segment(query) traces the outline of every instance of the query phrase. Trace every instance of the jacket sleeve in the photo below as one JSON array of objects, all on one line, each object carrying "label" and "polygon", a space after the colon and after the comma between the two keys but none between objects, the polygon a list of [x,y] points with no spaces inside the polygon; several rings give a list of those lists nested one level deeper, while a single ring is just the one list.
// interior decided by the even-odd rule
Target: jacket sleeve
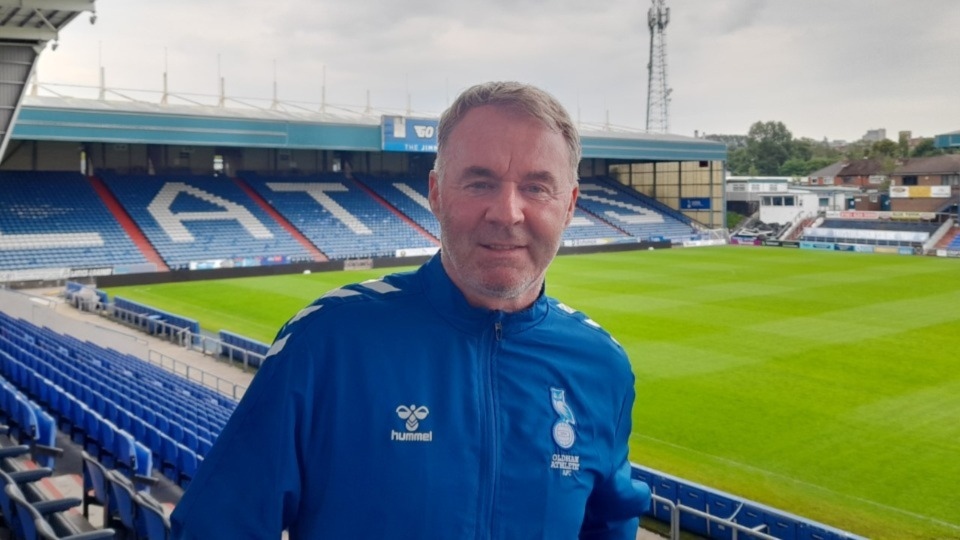
[{"label": "jacket sleeve", "polygon": [[640,515],[647,511],[651,500],[650,489],[645,483],[631,478],[631,466],[628,460],[628,441],[631,430],[631,417],[634,398],[633,377],[629,377],[631,382],[619,414],[613,448],[611,474],[599,482],[588,499],[584,520],[579,537],[583,540],[632,540],[636,538]]},{"label": "jacket sleeve", "polygon": [[[299,418],[303,413],[301,403],[303,374],[297,373],[291,345],[283,341],[275,355],[269,354],[171,516],[172,538],[184,540],[253,539],[280,539],[282,530],[295,520],[300,494],[300,475],[296,431]],[[275,342],[271,352],[278,348],[282,339]]]}]

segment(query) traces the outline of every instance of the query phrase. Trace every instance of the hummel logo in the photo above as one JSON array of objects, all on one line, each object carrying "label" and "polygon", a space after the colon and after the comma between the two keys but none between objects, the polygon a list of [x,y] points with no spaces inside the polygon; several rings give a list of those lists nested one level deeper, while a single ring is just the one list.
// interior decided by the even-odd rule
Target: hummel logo
[{"label": "hummel logo", "polygon": [[399,418],[406,421],[405,425],[407,430],[412,432],[417,430],[419,426],[419,420],[423,420],[428,416],[429,412],[428,408],[424,406],[417,407],[416,405],[410,405],[409,407],[401,405],[396,410],[397,414]]},{"label": "hummel logo", "polygon": [[399,432],[391,429],[391,440],[403,442],[432,442],[432,431],[424,432],[417,432],[420,426],[420,421],[426,419],[430,411],[426,406],[418,406],[412,404],[408,406],[402,405],[397,407],[395,412],[400,419],[405,421],[404,425],[406,432]]}]

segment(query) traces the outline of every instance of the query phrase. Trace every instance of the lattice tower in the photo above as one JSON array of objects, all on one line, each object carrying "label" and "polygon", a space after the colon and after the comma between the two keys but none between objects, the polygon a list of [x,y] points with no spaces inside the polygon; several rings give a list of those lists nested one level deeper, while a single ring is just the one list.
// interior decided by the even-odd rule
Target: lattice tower
[{"label": "lattice tower", "polygon": [[669,128],[669,105],[671,89],[667,86],[667,60],[665,34],[665,29],[669,21],[669,9],[665,4],[666,0],[652,0],[652,6],[648,13],[648,23],[650,31],[650,55],[648,65],[648,86],[646,128],[648,132],[659,133],[667,133]]}]

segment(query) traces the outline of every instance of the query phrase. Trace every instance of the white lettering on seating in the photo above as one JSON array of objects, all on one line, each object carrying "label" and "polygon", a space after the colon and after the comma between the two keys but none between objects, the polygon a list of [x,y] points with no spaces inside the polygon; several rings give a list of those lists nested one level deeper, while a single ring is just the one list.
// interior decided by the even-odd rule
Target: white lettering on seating
[{"label": "white lettering on seating", "polygon": [[406,183],[393,183],[394,187],[406,195],[415,202],[427,210],[431,210],[428,199],[407,184]]},{"label": "white lettering on seating", "polygon": [[369,235],[374,233],[356,217],[331,198],[326,192],[349,192],[348,188],[340,183],[301,183],[269,182],[265,185],[275,192],[305,192],[324,208],[356,234],[361,235]]},{"label": "white lettering on seating", "polygon": [[608,205],[632,211],[634,214],[622,214],[612,211],[603,212],[606,216],[620,221],[629,224],[660,223],[664,222],[663,215],[642,206],[635,205],[597,195],[593,195],[588,192],[599,192],[615,196],[617,192],[615,190],[594,184],[580,184],[580,198],[598,202]]},{"label": "white lettering on seating", "polygon": [[[151,202],[147,209],[160,226],[173,242],[193,242],[195,238],[183,224],[187,221],[235,220],[256,239],[270,239],[274,236],[246,207],[182,182],[169,182],[164,185]],[[185,193],[223,208],[223,211],[182,212],[174,213],[170,208],[180,193]]]},{"label": "white lettering on seating", "polygon": [[104,246],[104,241],[99,233],[92,232],[90,233],[43,234],[0,234],[0,250],[43,249],[83,248]]}]

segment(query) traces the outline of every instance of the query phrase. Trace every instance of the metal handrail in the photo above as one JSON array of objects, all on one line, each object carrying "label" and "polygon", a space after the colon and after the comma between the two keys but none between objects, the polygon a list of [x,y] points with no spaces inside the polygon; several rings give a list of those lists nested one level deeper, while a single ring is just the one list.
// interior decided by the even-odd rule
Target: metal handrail
[{"label": "metal handrail", "polygon": [[[144,332],[163,337],[188,350],[196,351],[216,359],[223,355],[242,361],[242,368],[245,373],[253,366],[253,360],[259,360],[258,365],[264,360],[263,355],[225,343],[216,338],[191,332],[186,328],[174,325],[146,314],[116,307],[112,304],[98,311],[101,315],[117,322]],[[234,399],[239,399],[246,392],[246,387],[226,380],[218,376],[169,356],[153,349],[149,349],[147,361],[219,392]]]},{"label": "metal handrail", "polygon": [[779,540],[778,538],[763,531],[768,525],[762,525],[751,527],[734,522],[731,518],[724,518],[681,504],[675,503],[671,500],[655,494],[651,494],[652,500],[669,508],[670,512],[670,540],[680,540],[680,519],[683,512],[733,529],[732,540],[737,540],[739,532],[750,537],[765,540]]}]

